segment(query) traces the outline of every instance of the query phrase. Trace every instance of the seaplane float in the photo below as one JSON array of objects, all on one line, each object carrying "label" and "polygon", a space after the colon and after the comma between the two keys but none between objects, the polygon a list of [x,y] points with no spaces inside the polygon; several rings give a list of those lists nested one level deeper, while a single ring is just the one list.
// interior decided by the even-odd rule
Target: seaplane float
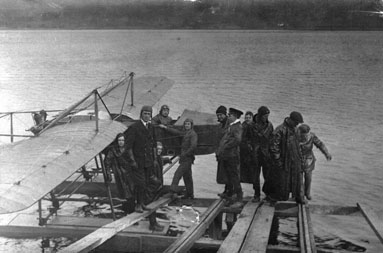
[{"label": "seaplane float", "polygon": [[[383,252],[383,229],[381,217],[372,209],[360,203],[355,206],[328,206],[303,204],[299,205],[293,202],[279,202],[272,204],[265,202],[254,203],[245,197],[243,207],[234,209],[229,207],[225,199],[203,198],[183,200],[171,193],[167,193],[148,205],[149,209],[141,213],[131,213],[123,216],[117,209],[125,201],[117,198],[116,185],[105,180],[106,173],[103,161],[103,152],[114,140],[118,133],[125,132],[132,123],[139,118],[140,108],[144,105],[154,106],[175,83],[166,77],[140,77],[135,80],[132,72],[105,87],[93,90],[82,99],[47,120],[36,117],[37,112],[5,112],[0,114],[0,119],[9,118],[11,123],[10,134],[2,134],[10,137],[12,142],[17,136],[25,139],[0,146],[0,236],[7,238],[40,238],[42,242],[42,252],[50,247],[49,239],[60,237],[72,238],[69,243],[50,251],[67,252],[265,252],[345,252],[348,249],[333,249],[324,246],[317,234],[316,225],[330,227],[334,220],[346,220],[346,226],[325,230],[337,235],[341,230],[348,236],[347,241],[354,245],[363,245],[357,248],[372,252]],[[179,233],[171,233],[169,222],[162,220],[165,230],[161,232],[149,231],[146,218],[156,210],[172,207],[181,208],[186,205],[184,201],[188,201],[186,209],[193,208],[200,210],[197,220]],[[196,132],[199,136],[197,155],[210,154],[217,148],[218,128],[214,114],[185,110],[173,126],[181,128],[183,120],[188,117],[193,118]],[[164,147],[164,174],[176,166],[180,152],[180,138],[158,132]],[[96,217],[69,215],[61,212],[65,203],[86,202],[88,207],[103,204],[109,206],[107,215]],[[37,124],[31,129],[33,136],[14,134],[12,117],[18,113],[33,113]],[[296,240],[294,245],[285,245],[277,238],[283,234],[281,220],[291,219]],[[37,206],[37,212],[29,213],[24,211]],[[359,231],[358,236],[349,231]],[[162,131],[159,127],[156,131]]]}]

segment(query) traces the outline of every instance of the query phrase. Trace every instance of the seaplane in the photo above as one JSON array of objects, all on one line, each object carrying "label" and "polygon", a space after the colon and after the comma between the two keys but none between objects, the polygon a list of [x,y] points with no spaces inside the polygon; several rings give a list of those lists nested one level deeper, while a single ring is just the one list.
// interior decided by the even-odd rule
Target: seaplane
[{"label": "seaplane", "polygon": [[[116,186],[106,180],[106,172],[103,162],[103,152],[114,140],[116,135],[127,130],[132,123],[139,119],[140,108],[144,105],[154,106],[173,86],[175,82],[165,77],[144,77],[134,78],[134,74],[130,73],[104,87],[95,89],[86,95],[83,99],[60,111],[50,119],[46,121],[45,112],[27,112],[32,114],[36,124],[30,131],[33,135],[15,135],[11,125],[11,140],[15,137],[28,137],[22,140],[0,146],[0,236],[11,238],[43,238],[41,248],[50,247],[49,238],[61,237],[72,238],[71,244],[57,248],[59,252],[175,252],[203,251],[216,252],[333,252],[326,249],[316,251],[317,244],[314,239],[313,224],[320,226],[325,223],[330,227],[337,216],[347,217],[347,228],[352,222],[356,230],[364,231],[356,243],[363,243],[372,252],[381,252],[383,248],[383,233],[380,220],[374,211],[363,204],[348,207],[313,205],[298,205],[294,202],[278,202],[273,205],[262,201],[257,203],[245,199],[243,207],[235,209],[229,207],[225,199],[207,199],[201,198],[192,200],[192,206],[203,209],[197,222],[191,225],[182,233],[174,235],[168,235],[169,222],[162,232],[149,231],[145,218],[157,209],[169,206],[182,206],[184,202],[173,194],[165,194],[148,205],[149,211],[119,215],[114,211],[116,206],[124,201],[116,198]],[[218,137],[218,127],[215,114],[184,110],[180,117],[174,122],[174,126],[181,128],[185,118],[193,118],[196,132],[200,136],[196,155],[211,154],[216,148]],[[60,209],[65,202],[78,201],[90,203],[101,202],[110,206],[110,217],[82,217],[61,214]],[[291,217],[296,220],[299,241],[296,246],[277,245],[272,243],[272,235],[278,234],[278,220],[286,217]],[[165,173],[177,164],[179,158],[181,139],[159,131],[155,136],[159,136],[169,161],[163,171]],[[36,205],[39,215],[21,212]],[[0,119],[9,116],[12,125],[14,112],[0,113]],[[103,181],[92,180],[98,175],[102,175]],[[86,198],[77,198],[74,194],[84,194]],[[51,205],[42,205],[47,202]]]}]

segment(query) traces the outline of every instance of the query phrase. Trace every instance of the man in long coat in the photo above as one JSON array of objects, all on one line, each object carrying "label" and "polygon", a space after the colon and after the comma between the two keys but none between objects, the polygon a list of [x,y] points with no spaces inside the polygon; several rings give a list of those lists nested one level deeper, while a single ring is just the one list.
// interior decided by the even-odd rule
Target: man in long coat
[{"label": "man in long coat", "polygon": [[233,108],[229,108],[229,120],[230,124],[225,134],[221,140],[216,154],[218,161],[222,163],[222,168],[228,179],[229,185],[232,185],[234,194],[232,198],[235,202],[232,207],[242,205],[243,194],[240,182],[240,173],[239,169],[240,157],[240,146],[242,135],[242,127],[241,123],[239,119],[243,113],[242,111]]},{"label": "man in long coat", "polygon": [[[217,171],[216,180],[218,184],[225,184],[225,187],[223,192],[218,194],[221,198],[225,198],[230,197],[233,193],[233,187],[229,182],[228,178],[222,166],[223,162],[217,159]],[[217,145],[218,147],[219,143],[225,134],[229,125],[229,123],[227,115],[227,109],[226,107],[221,105],[217,108],[216,113],[217,119],[219,123],[220,127],[220,131],[217,140],[218,141]]]},{"label": "man in long coat", "polygon": [[[140,113],[140,120],[136,122],[128,128],[126,146],[129,159],[131,164],[133,177],[135,184],[135,191],[136,201],[135,212],[142,212],[150,201],[147,196],[153,194],[147,194],[148,186],[153,183],[155,165],[157,167],[156,146],[156,142],[154,138],[154,133],[153,128],[150,123],[150,121],[152,114],[152,108],[149,106],[143,106]],[[155,213],[149,216],[150,226],[151,230],[161,231],[164,228],[156,222]]]},{"label": "man in long coat", "polygon": [[274,130],[270,148],[270,150],[274,165],[270,175],[273,185],[278,188],[277,192],[268,196],[273,200],[288,200],[291,192],[293,198],[295,198],[296,202],[301,203],[305,200],[303,194],[301,187],[301,179],[302,175],[301,170],[302,156],[300,151],[299,140],[297,132],[297,128],[298,124],[303,123],[303,117],[299,112],[293,111],[289,117],[285,118],[284,122]]}]

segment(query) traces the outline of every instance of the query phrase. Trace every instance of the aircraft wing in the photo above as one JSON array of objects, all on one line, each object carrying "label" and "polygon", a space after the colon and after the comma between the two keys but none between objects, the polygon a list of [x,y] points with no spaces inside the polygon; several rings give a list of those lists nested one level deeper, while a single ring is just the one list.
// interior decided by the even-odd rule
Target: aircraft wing
[{"label": "aircraft wing", "polygon": [[120,114],[122,108],[122,114],[134,119],[139,119],[140,115],[140,111],[143,105],[154,106],[169,90],[174,85],[174,81],[164,77],[156,77],[145,76],[133,80],[133,106],[132,103],[132,99],[131,95],[132,91],[132,86],[128,79],[113,87],[101,93],[102,98],[112,116]]},{"label": "aircraft wing", "polygon": [[126,130],[126,126],[119,122],[113,121],[109,119],[99,120],[99,131],[96,132],[95,121],[90,121],[71,123],[54,126],[41,134],[40,136],[27,139],[11,144],[0,146],[0,213],[10,213],[28,208],[73,174],[82,166],[92,159],[114,140],[117,134]]}]

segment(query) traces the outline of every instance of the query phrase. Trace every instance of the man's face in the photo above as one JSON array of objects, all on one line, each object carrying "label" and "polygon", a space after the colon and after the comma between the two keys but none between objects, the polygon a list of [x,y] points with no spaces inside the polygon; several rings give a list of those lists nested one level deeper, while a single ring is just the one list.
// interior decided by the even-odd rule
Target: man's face
[{"label": "man's face", "polygon": [[262,122],[265,123],[268,121],[269,114],[266,114],[262,116],[261,119]]},{"label": "man's face", "polygon": [[226,117],[226,115],[221,113],[217,113],[217,115],[216,113],[217,119],[219,122],[223,122]]},{"label": "man's face", "polygon": [[161,110],[161,112],[162,116],[167,117],[169,114],[169,108],[165,107]]},{"label": "man's face", "polygon": [[184,122],[185,131],[186,130],[190,130],[192,126],[191,122]]},{"label": "man's face", "polygon": [[235,122],[233,121],[237,120],[237,118],[235,114],[229,113],[229,117],[228,118],[230,123]]},{"label": "man's face", "polygon": [[141,115],[142,120],[145,122],[146,122],[150,121],[151,117],[151,112],[149,111],[143,111]]},{"label": "man's face", "polygon": [[248,115],[245,115],[245,120],[249,125],[252,121],[252,116],[250,114],[246,114]]}]

